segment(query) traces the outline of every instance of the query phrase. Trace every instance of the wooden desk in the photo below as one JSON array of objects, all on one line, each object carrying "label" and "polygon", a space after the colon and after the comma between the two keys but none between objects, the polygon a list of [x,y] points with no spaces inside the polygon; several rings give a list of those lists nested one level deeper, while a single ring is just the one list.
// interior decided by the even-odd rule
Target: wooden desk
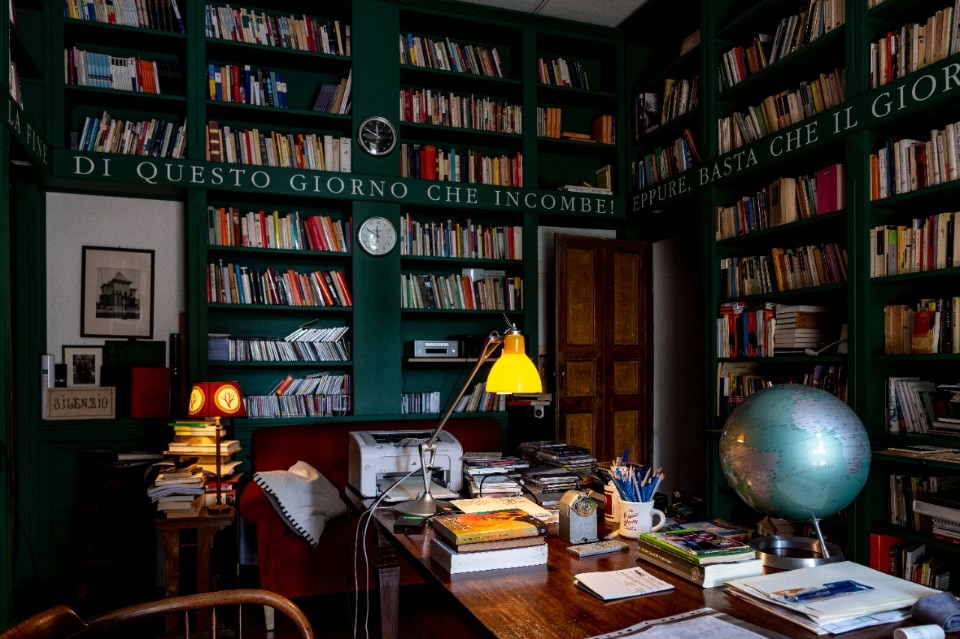
[{"label": "wooden desk", "polygon": [[[166,519],[157,519],[156,524],[161,534],[165,558],[165,597],[174,597],[180,595],[180,559],[181,549],[195,543],[196,551],[196,578],[195,593],[201,593],[210,591],[211,580],[210,565],[215,534],[230,525],[234,521],[235,513],[233,507],[221,513],[211,513],[204,507],[198,516],[193,517]],[[178,621],[176,615],[168,615],[166,619],[166,632],[168,636],[176,634]],[[184,540],[182,534],[186,531],[195,531],[196,537],[195,542]]]},{"label": "wooden desk", "polygon": [[[703,589],[637,559],[636,550],[578,559],[564,551],[569,544],[557,537],[548,537],[549,563],[545,566],[451,575],[429,560],[429,543],[434,533],[429,525],[415,533],[393,533],[393,509],[378,509],[374,516],[377,523],[380,554],[377,565],[380,594],[382,635],[384,639],[396,639],[398,634],[399,569],[397,559],[399,553],[409,560],[427,579],[440,584],[481,624],[495,637],[502,639],[579,639],[624,628],[640,621],[664,617],[704,607],[708,607],[791,637],[816,637],[812,633],[735,599],[719,588]],[[621,569],[638,565],[675,585],[674,591],[604,603],[574,586],[574,575],[580,572]],[[844,639],[889,638],[898,624],[887,624],[845,634]]]}]

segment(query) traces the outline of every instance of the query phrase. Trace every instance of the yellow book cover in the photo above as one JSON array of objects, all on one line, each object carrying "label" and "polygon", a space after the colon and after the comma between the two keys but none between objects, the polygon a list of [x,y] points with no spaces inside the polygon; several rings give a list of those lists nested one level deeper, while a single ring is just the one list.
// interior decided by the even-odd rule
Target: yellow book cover
[{"label": "yellow book cover", "polygon": [[546,523],[532,516],[523,510],[517,508],[475,513],[453,513],[438,515],[429,521],[439,536],[448,542],[456,546],[473,543],[525,537],[543,536],[547,531]]}]

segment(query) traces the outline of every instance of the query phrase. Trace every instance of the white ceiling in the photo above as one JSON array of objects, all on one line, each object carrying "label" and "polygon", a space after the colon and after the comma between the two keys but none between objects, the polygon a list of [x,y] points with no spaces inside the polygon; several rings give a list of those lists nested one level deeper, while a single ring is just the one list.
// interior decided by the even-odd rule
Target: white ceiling
[{"label": "white ceiling", "polygon": [[539,15],[611,27],[617,26],[648,0],[462,0],[460,1],[491,7],[501,8]]}]

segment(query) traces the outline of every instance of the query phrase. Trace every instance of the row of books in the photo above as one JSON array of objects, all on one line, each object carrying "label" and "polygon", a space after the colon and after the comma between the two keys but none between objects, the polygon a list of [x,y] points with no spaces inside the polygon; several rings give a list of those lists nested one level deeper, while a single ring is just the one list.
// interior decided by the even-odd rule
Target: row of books
[{"label": "row of books", "polygon": [[936,406],[940,400],[937,385],[931,381],[913,377],[896,376],[885,379],[885,386],[887,402],[888,430],[892,432],[924,433],[931,432],[938,414],[944,410]]},{"label": "row of books", "polygon": [[259,12],[251,8],[207,5],[205,13],[205,33],[206,37],[295,50],[344,56],[351,56],[351,40],[350,25],[337,20],[328,20],[302,15],[298,17],[293,15],[285,16]]},{"label": "row of books", "polygon": [[870,155],[871,200],[876,200],[955,180],[959,175],[960,147],[960,122],[946,124],[943,129],[930,128],[930,139],[896,138],[886,140],[876,153]]},{"label": "row of books", "polygon": [[326,395],[316,394],[279,395],[273,394],[244,396],[244,403],[247,416],[253,418],[323,417],[348,415],[352,409],[352,398],[345,384],[343,393]]},{"label": "row of books", "polygon": [[883,306],[884,354],[927,354],[960,352],[960,296],[951,298],[923,299],[915,305],[899,304],[888,304]]},{"label": "row of books", "polygon": [[694,133],[691,129],[685,128],[681,136],[670,145],[655,148],[650,152],[646,153],[641,160],[632,163],[632,174],[633,184],[636,189],[641,189],[669,179],[701,163],[701,157]]},{"label": "row of books", "polygon": [[523,187],[523,155],[518,151],[511,156],[504,154],[492,156],[473,150],[444,149],[431,145],[409,144],[403,143],[400,150],[401,177],[445,181],[520,187]]},{"label": "row of books", "polygon": [[321,85],[312,108],[313,111],[326,113],[345,114],[350,113],[352,102],[351,96],[352,92],[352,67],[347,76],[336,82],[326,82]]},{"label": "row of books", "polygon": [[462,95],[429,89],[419,89],[408,88],[400,90],[400,121],[405,122],[515,134],[522,133],[522,105],[472,95]]},{"label": "row of books", "polygon": [[869,51],[870,88],[877,88],[947,57],[958,50],[960,46],[960,27],[957,2],[955,5],[942,8],[927,18],[925,22],[905,23],[896,29],[888,31],[886,35],[871,43]]},{"label": "row of books", "polygon": [[770,255],[733,257],[720,260],[720,290],[723,296],[732,297],[798,289],[847,281],[847,250],[835,242],[818,245],[807,245],[789,249],[773,248]]},{"label": "row of books", "polygon": [[925,544],[911,541],[887,533],[870,533],[870,567],[881,572],[945,591],[949,590],[951,579],[951,571],[949,565],[944,558],[930,553]]},{"label": "row of books", "polygon": [[300,215],[299,211],[281,213],[277,210],[269,212],[263,210],[242,212],[237,206],[223,207],[207,206],[208,245],[213,246],[230,246],[290,250],[305,250],[347,253],[351,250],[352,230],[352,219],[341,220],[325,215]]},{"label": "row of books", "polygon": [[733,86],[840,26],[845,22],[844,0],[809,0],[807,6],[799,12],[781,19],[777,26],[773,36],[766,33],[757,34],[750,45],[735,47],[722,54],[721,62],[718,66],[718,77],[721,91]]},{"label": "row of books", "polygon": [[921,272],[952,267],[960,264],[960,234],[955,231],[956,223],[960,218],[960,213],[942,212],[914,218],[909,225],[881,225],[871,228],[870,245],[870,277],[876,277]]},{"label": "row of books", "polygon": [[206,126],[206,159],[210,161],[237,164],[345,172],[351,172],[351,140],[347,137],[310,133],[284,133],[272,131],[263,132],[258,129],[238,129],[211,119]]},{"label": "row of books", "polygon": [[614,115],[608,114],[602,114],[597,116],[592,120],[591,129],[591,139],[595,142],[602,144],[614,144],[616,140],[616,120]]},{"label": "row of books", "polygon": [[717,415],[721,418],[725,418],[748,398],[763,389],[778,384],[799,384],[819,388],[836,396],[844,402],[848,400],[848,377],[846,367],[829,364],[815,364],[803,366],[800,370],[780,371],[768,374],[762,373],[758,361],[747,362],[722,362],[718,365],[717,388]]},{"label": "row of books", "polygon": [[401,273],[401,308],[408,309],[506,310],[521,310],[523,306],[523,283],[521,277],[508,277],[504,275],[493,275],[493,271],[487,270],[485,275],[474,280],[468,275],[451,275]]},{"label": "row of books", "polygon": [[349,327],[331,327],[320,329],[310,329],[310,333],[296,338],[288,338],[284,340],[255,337],[234,337],[223,334],[208,334],[208,361],[261,361],[265,362],[324,361],[349,361],[351,357],[350,342],[344,337]]},{"label": "row of books", "polygon": [[185,26],[176,0],[65,0],[64,5],[64,17],[70,19],[96,22],[185,33]]},{"label": "row of books", "polygon": [[463,45],[446,38],[442,41],[423,36],[415,36],[411,34],[399,34],[400,63],[417,67],[502,78],[504,77],[500,58],[496,48],[488,48],[476,45]]},{"label": "row of books", "polygon": [[538,137],[554,138],[560,138],[588,142],[597,142],[591,134],[586,132],[567,130],[564,129],[563,118],[563,109],[560,107],[545,107],[537,106],[537,133]]},{"label": "row of books", "polygon": [[564,58],[546,58],[540,57],[537,61],[537,71],[538,83],[586,90],[590,90],[588,73],[580,61],[569,61]]},{"label": "row of books", "polygon": [[720,241],[780,225],[829,213],[845,208],[846,174],[844,164],[833,164],[810,175],[795,177],[780,177],[751,196],[744,196],[732,206],[718,206],[716,210],[716,239]]},{"label": "row of books", "polygon": [[419,414],[440,413],[442,407],[440,403],[440,395],[439,391],[428,391],[424,392],[405,392],[401,394],[401,414]]},{"label": "row of books", "polygon": [[474,412],[505,411],[507,404],[507,395],[487,392],[485,387],[487,382],[476,382],[469,392],[465,393],[455,406],[454,412]]},{"label": "row of books", "polygon": [[71,148],[79,151],[112,153],[141,156],[182,158],[185,156],[187,139],[186,130],[186,122],[179,124],[154,118],[139,121],[115,119],[105,110],[100,117],[88,116],[84,118],[84,124],[78,136],[76,132],[71,133]]},{"label": "row of books", "polygon": [[719,118],[717,130],[719,148],[721,153],[726,153],[751,143],[768,135],[840,104],[844,101],[844,69],[836,69],[832,72],[819,74],[818,78],[803,82],[794,90],[785,90],[762,99],[759,104],[748,106],[746,112],[735,112],[731,115]]},{"label": "row of books", "polygon": [[444,222],[423,222],[415,220],[408,212],[400,219],[400,255],[419,256],[508,260],[523,260],[523,226],[498,226],[473,223],[469,218],[463,223],[449,219]]},{"label": "row of books", "polygon": [[892,524],[919,531],[925,531],[932,524],[930,517],[960,525],[960,502],[956,499],[960,491],[960,477],[953,475],[924,475],[890,474],[888,478],[888,521]]},{"label": "row of books", "polygon": [[254,269],[232,263],[220,262],[208,264],[207,301],[211,303],[325,307],[334,306],[352,307],[352,298],[344,273],[337,271],[297,272],[291,269],[283,273],[272,268]]},{"label": "row of books", "polygon": [[242,65],[228,64],[222,65],[208,64],[208,98],[212,101],[282,108],[288,108],[287,86],[284,76],[270,69],[259,67],[252,67],[248,64]]},{"label": "row of books", "polygon": [[178,63],[165,60],[145,60],[135,56],[123,57],[71,47],[64,50],[64,66],[67,83],[75,85],[154,94],[183,95],[183,69]]},{"label": "row of books", "polygon": [[778,354],[801,352],[809,348],[815,348],[826,342],[829,310],[825,307],[810,307],[817,310],[793,311],[793,321],[786,310],[793,307],[768,303],[750,305],[740,302],[720,303],[717,323],[718,357],[728,358],[737,357],[768,357]]}]

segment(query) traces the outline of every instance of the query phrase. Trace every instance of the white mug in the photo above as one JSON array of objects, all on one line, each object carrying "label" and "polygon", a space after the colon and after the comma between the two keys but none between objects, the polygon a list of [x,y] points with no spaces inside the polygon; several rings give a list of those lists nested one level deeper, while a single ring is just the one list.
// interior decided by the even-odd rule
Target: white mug
[{"label": "white mug", "polygon": [[[641,533],[658,531],[665,523],[667,518],[663,512],[653,507],[653,502],[633,502],[621,500],[619,506],[621,518],[619,532],[620,536],[633,539],[638,538]],[[653,523],[655,519],[659,521],[655,524]]]}]

